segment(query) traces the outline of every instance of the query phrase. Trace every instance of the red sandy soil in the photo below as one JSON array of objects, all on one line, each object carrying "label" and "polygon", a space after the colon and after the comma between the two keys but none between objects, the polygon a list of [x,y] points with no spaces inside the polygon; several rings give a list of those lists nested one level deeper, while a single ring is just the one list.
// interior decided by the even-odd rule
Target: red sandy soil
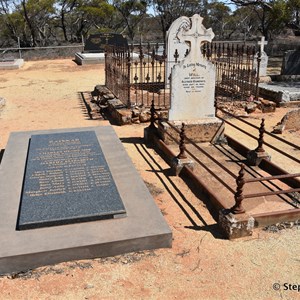
[{"label": "red sandy soil", "polygon": [[[269,231],[256,230],[252,237],[230,241],[225,239],[207,209],[202,195],[195,195],[180,177],[170,176],[169,167],[156,152],[143,144],[143,125],[113,126],[120,138],[131,138],[122,143],[138,171],[150,190],[156,202],[173,232],[173,248],[127,254],[109,258],[69,262],[48,266],[14,276],[5,276],[0,278],[0,299],[163,299],[300,299],[300,292],[285,288],[284,284],[300,284],[300,237],[298,228],[286,229],[273,233]],[[93,90],[95,85],[104,83],[103,65],[78,66],[70,60],[26,62],[22,70],[0,71],[0,97],[4,97],[7,103],[0,113],[0,148],[5,149],[10,132],[16,131],[110,125],[107,120],[89,120],[78,93]],[[273,125],[277,123],[285,111],[280,109]],[[281,285],[279,291],[273,288],[274,282]]]}]

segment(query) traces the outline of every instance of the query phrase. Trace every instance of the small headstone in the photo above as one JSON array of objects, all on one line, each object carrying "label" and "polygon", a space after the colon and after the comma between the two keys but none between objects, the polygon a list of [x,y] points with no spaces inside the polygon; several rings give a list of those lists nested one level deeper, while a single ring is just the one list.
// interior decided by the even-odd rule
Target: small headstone
[{"label": "small headstone", "polygon": [[85,43],[84,52],[91,53],[101,53],[105,51],[105,46],[109,45],[119,47],[128,47],[127,39],[122,36],[121,34],[111,33],[101,33],[97,34],[91,34],[88,38]]},{"label": "small headstone", "polygon": [[260,45],[260,52],[256,53],[254,63],[254,68],[257,69],[257,60],[259,56],[260,58],[260,62],[259,75],[260,77],[268,75],[267,74],[268,56],[264,51],[264,46],[268,44],[267,40],[266,42],[264,36],[262,36],[261,39],[262,40],[258,42],[258,45]]},{"label": "small headstone", "polygon": [[[182,16],[175,20],[170,27],[167,33],[167,57],[168,61],[167,61],[165,77],[166,86],[169,88],[170,82],[171,69],[176,63],[177,60],[177,64],[178,63],[185,58],[186,54],[189,49],[189,47],[184,41],[179,39],[178,34],[181,30],[184,27],[187,31],[190,27],[190,21],[188,17]],[[175,58],[175,54],[176,52],[177,59]]]},{"label": "small headstone", "polygon": [[286,52],[283,60],[282,71],[282,75],[300,75],[300,50],[298,49],[299,50],[294,50],[288,51]]},{"label": "small headstone", "polygon": [[82,132],[73,132],[37,135],[33,135],[30,142],[25,174],[18,224],[19,230],[89,221],[112,218],[125,213],[125,209],[94,131],[84,131]]},{"label": "small headstone", "polygon": [[214,118],[215,116],[214,100],[215,92],[215,66],[209,61],[204,58],[201,52],[201,45],[205,42],[211,42],[214,36],[212,29],[206,29],[202,23],[203,18],[198,15],[194,15],[190,20],[191,26],[182,26],[177,34],[177,36],[181,42],[189,43],[190,47],[189,54],[180,63],[173,66],[171,77],[171,108],[169,112],[169,120],[198,120],[202,118]]}]

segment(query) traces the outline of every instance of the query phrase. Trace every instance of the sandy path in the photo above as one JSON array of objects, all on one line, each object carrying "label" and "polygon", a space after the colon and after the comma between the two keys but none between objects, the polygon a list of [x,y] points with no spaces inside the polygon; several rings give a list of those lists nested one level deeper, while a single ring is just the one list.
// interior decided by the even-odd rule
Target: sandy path
[{"label": "sandy path", "polygon": [[[274,283],[300,284],[300,243],[299,230],[295,229],[285,230],[278,233],[269,233],[257,230],[252,238],[231,241],[225,240],[203,202],[205,198],[201,195],[195,195],[180,178],[169,176],[169,167],[153,150],[145,147],[142,140],[143,125],[114,127],[135,166],[147,184],[173,232],[173,248],[129,254],[112,258],[63,263],[58,265],[43,267],[15,279],[4,277],[0,279],[0,299],[130,299],[300,299],[300,292],[289,290],[274,291],[272,287]],[[26,62],[25,67],[18,71],[0,71],[0,96],[7,98],[7,105],[0,115],[0,149],[5,147],[10,131],[107,125],[108,121],[88,120],[77,92],[93,90],[95,85],[104,82],[103,66],[80,67],[69,60],[56,60],[54,61]]]},{"label": "sandy path", "polygon": [[4,148],[7,142],[9,132],[24,130],[38,130],[52,128],[66,128],[99,125],[99,121],[91,121],[85,113],[84,107],[79,92],[92,91],[95,85],[104,83],[104,65],[80,66],[80,67],[70,60],[49,60],[41,61],[26,62],[24,67],[17,71],[0,70],[0,95],[6,99],[7,103],[5,108],[0,114],[1,129],[0,138],[0,148]]}]

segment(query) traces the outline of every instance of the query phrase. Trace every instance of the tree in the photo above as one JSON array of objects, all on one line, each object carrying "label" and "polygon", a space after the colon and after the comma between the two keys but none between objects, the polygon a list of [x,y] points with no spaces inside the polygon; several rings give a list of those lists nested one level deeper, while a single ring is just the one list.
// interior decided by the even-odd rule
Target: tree
[{"label": "tree", "polygon": [[300,0],[288,0],[287,3],[287,7],[288,21],[289,19],[287,26],[293,29],[294,29],[295,33],[298,32],[299,34],[297,35],[300,35]]},{"label": "tree", "polygon": [[60,21],[60,25],[57,25],[62,29],[65,42],[66,41],[70,40],[69,39],[67,31],[68,24],[67,23],[67,18],[68,14],[72,13],[72,12],[78,4],[80,2],[77,0],[59,0],[57,4],[58,9],[57,7],[58,16]]},{"label": "tree", "polygon": [[200,1],[196,0],[152,0],[152,6],[155,14],[159,17],[162,31],[164,39],[166,38],[166,33],[173,22],[174,21],[181,16],[185,16],[190,17],[196,13],[201,14],[202,17],[206,17],[207,13],[207,6],[208,0],[202,0]]},{"label": "tree", "polygon": [[206,20],[206,26],[208,27],[212,27],[213,30],[216,36],[220,39],[224,39],[225,38],[226,30],[225,32],[226,26],[230,24],[231,17],[230,12],[231,12],[230,8],[223,3],[224,2],[213,1],[212,2],[208,4],[207,9],[208,7],[208,16]]},{"label": "tree", "polygon": [[119,13],[125,27],[123,31],[127,31],[128,37],[132,40],[133,40],[135,35],[138,28],[138,24],[143,20],[143,18],[147,16],[147,9],[148,5],[147,1],[143,0],[140,1],[136,0],[130,0],[126,1],[120,0],[116,0],[112,2]]},{"label": "tree", "polygon": [[62,29],[64,41],[76,41],[81,40],[81,35],[86,36],[90,31],[97,30],[106,30],[106,28],[110,26],[112,17],[115,11],[114,7],[105,0],[60,0],[57,5],[56,16],[56,26]]},{"label": "tree", "polygon": [[232,0],[233,3],[240,7],[252,7],[256,14],[258,19],[260,20],[260,24],[259,29],[266,38],[267,39],[271,37],[273,33],[277,33],[284,27],[287,22],[288,15],[287,14],[287,1],[283,0],[270,0],[266,1],[260,0]]},{"label": "tree", "polygon": [[30,46],[44,45],[47,43],[50,31],[49,30],[51,19],[54,13],[54,6],[55,0],[38,0],[40,1],[32,0],[21,0],[20,4],[17,8],[24,19],[25,23],[25,27],[30,35]]}]

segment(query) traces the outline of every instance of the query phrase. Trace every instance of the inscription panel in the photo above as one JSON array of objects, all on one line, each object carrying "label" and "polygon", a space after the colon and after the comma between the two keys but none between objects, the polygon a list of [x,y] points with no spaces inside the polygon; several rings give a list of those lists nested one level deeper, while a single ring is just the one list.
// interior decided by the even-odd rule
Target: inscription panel
[{"label": "inscription panel", "polygon": [[95,132],[91,131],[86,131],[82,132],[75,132],[39,135],[32,135],[29,147],[19,214],[18,229],[26,229],[64,224],[108,218],[113,218],[116,214],[125,214],[125,209],[97,138]]}]

